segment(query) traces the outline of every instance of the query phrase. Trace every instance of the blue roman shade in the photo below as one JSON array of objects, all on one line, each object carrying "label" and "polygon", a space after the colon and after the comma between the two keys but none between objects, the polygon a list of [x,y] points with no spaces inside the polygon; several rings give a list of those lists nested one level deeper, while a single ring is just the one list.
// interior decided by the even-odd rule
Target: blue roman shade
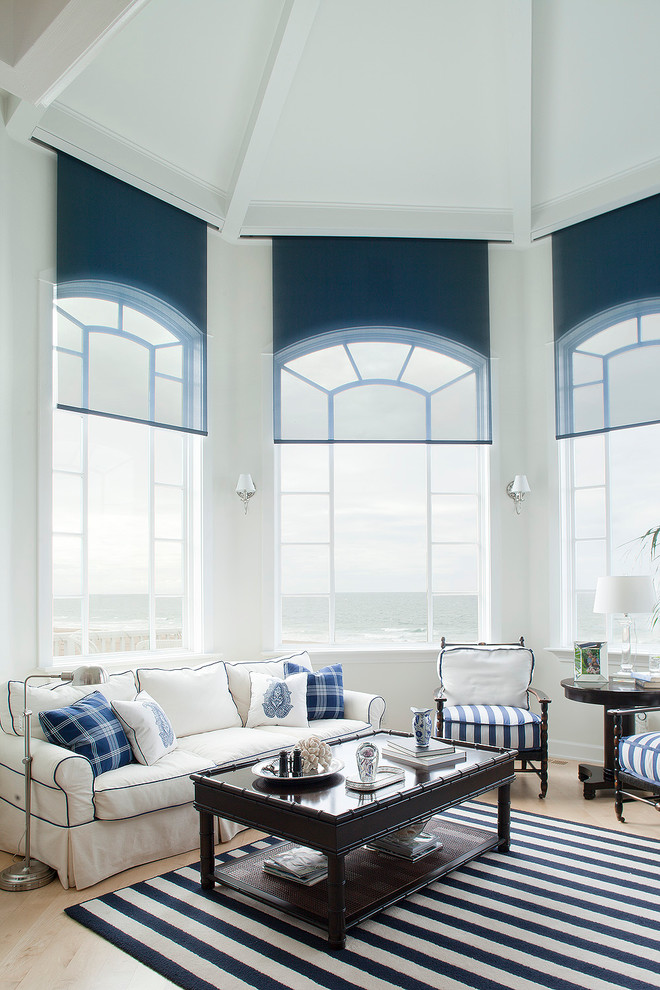
[{"label": "blue roman shade", "polygon": [[660,374],[660,196],[654,196],[552,234],[557,438],[565,438],[660,422],[660,391],[657,386]]},{"label": "blue roman shade", "polygon": [[305,237],[273,239],[274,381],[274,437],[276,442],[365,442],[490,443],[488,246],[485,242],[445,240]]},{"label": "blue roman shade", "polygon": [[162,201],[65,154],[59,153],[57,179],[57,316],[55,336],[57,407],[136,421],[206,435],[206,356],[207,224]]}]

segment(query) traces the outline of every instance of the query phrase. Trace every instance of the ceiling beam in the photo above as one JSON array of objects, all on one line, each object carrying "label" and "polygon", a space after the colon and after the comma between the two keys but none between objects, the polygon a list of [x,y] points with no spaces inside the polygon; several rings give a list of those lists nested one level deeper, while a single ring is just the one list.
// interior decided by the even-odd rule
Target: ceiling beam
[{"label": "ceiling beam", "polygon": [[[44,21],[43,27],[34,37],[29,39],[25,50],[17,51],[18,38],[14,39],[14,54],[10,55],[3,49],[4,58],[0,60],[0,86],[14,96],[36,106],[46,108],[94,57],[100,47],[150,0],[101,0],[93,3],[88,0],[67,0],[51,21],[45,21],[43,0],[21,0],[20,14],[24,28],[23,36],[32,12],[38,23]],[[19,28],[14,14],[14,28]]]},{"label": "ceiling beam", "polygon": [[509,123],[509,169],[511,188],[511,205],[513,216],[513,243],[521,246],[528,245],[531,241],[532,205],[532,56],[533,36],[532,3],[528,0],[512,0],[510,11],[510,29],[508,35],[508,60],[509,86],[508,101]]},{"label": "ceiling beam", "polygon": [[279,120],[316,16],[320,0],[286,0],[265,67],[252,112],[238,157],[228,195],[228,207],[222,231],[223,237],[233,240],[238,239],[254,193],[264,160]]}]

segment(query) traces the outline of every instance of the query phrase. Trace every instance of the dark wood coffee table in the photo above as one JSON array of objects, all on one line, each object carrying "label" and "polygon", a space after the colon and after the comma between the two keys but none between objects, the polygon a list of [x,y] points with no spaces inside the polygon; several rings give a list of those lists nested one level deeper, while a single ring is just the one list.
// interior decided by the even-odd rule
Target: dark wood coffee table
[{"label": "dark wood coffee table", "polygon": [[[355,751],[363,736],[333,745],[333,755],[345,763],[345,770],[322,782],[307,781],[295,785],[271,783],[252,774],[253,762],[194,775],[195,806],[200,816],[200,876],[202,889],[211,889],[218,883],[297,916],[327,930],[330,948],[343,949],[347,929],[493,847],[508,852],[510,839],[510,784],[513,779],[515,751],[464,744],[468,759],[452,769],[421,771],[406,768],[405,781],[366,794],[346,789],[345,775],[356,776]],[[328,879],[309,887],[264,873],[263,860],[273,855],[273,848],[252,853],[216,867],[214,856],[214,815],[225,818],[324,853],[328,859]],[[403,826],[424,820],[493,789],[498,788],[498,830],[485,830],[434,818],[427,828],[443,840],[442,849],[414,862],[367,849],[365,844]],[[404,733],[377,732],[370,737],[380,747],[390,736]]]}]

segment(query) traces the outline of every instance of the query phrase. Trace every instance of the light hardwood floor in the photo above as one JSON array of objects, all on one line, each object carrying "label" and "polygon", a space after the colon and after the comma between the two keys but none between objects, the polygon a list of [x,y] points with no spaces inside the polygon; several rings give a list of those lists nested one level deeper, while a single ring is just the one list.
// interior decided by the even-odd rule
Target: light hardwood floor
[{"label": "light hardwood floor", "polygon": [[[63,914],[65,907],[193,862],[198,858],[196,851],[186,854],[130,870],[83,891],[63,890],[58,881],[38,890],[27,892],[0,892],[0,990],[162,990],[174,986]],[[546,801],[538,800],[538,780],[533,774],[519,775],[512,787],[512,804],[514,808],[654,838],[660,840],[660,814],[636,801],[625,805],[626,824],[616,822],[611,795],[584,801],[575,762],[552,761],[550,769],[550,785]],[[243,832],[222,849],[243,844],[256,837],[257,833]],[[11,856],[0,852],[0,869],[10,862]]]}]

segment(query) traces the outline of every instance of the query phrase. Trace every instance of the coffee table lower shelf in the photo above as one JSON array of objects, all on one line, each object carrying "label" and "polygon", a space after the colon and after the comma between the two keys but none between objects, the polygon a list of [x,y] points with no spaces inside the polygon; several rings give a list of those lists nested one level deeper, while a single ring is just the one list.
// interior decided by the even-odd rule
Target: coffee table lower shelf
[{"label": "coffee table lower shelf", "polygon": [[[345,880],[346,928],[351,927],[485,852],[499,845],[498,833],[433,818],[424,829],[440,838],[444,845],[441,849],[413,862],[362,847],[345,854]],[[284,842],[279,845],[242,856],[218,867],[214,872],[215,882],[328,930],[328,898],[327,881],[323,880],[309,887],[264,873],[263,862],[277,852],[290,848],[297,843]]]}]

